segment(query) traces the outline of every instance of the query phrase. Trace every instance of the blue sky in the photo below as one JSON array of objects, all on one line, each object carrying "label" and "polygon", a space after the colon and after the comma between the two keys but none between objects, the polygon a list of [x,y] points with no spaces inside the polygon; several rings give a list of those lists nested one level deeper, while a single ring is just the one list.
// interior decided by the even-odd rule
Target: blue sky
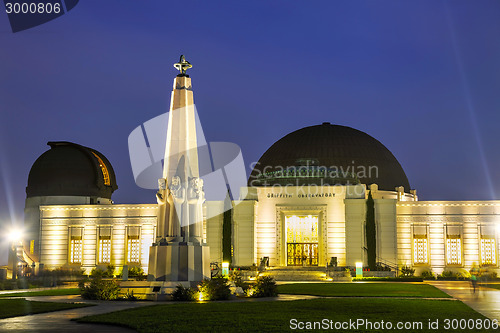
[{"label": "blue sky", "polygon": [[380,140],[399,160],[421,200],[487,200],[500,198],[500,156],[497,143],[500,139],[500,2],[492,0],[470,1],[257,1],[192,1],[188,2],[116,0],[84,0],[66,15],[39,27],[12,34],[5,13],[0,13],[0,225],[22,219],[28,171],[38,156],[48,149],[47,141],[72,141],[96,149],[105,154],[114,166],[119,188],[112,197],[116,203],[155,203],[154,191],[141,190],[134,183],[128,154],[127,139],[131,131],[144,122],[167,111],[175,70],[172,66],[182,53],[195,66],[190,70],[197,108],[208,141],[232,141],[241,147],[247,165],[255,161],[279,138],[302,127],[328,122],[357,128]]}]

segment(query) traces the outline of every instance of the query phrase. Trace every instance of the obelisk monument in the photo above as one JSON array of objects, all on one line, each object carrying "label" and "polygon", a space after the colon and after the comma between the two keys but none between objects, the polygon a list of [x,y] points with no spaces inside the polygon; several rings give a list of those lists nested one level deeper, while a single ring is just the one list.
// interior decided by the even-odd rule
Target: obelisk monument
[{"label": "obelisk monument", "polygon": [[202,229],[203,225],[203,204],[204,200],[203,181],[199,175],[198,152],[198,141],[196,127],[196,113],[191,82],[191,78],[186,74],[186,70],[193,66],[182,55],[180,61],[173,66],[180,72],[174,80],[168,122],[166,145],[163,170],[163,177],[159,179],[159,189],[157,193],[158,213],[156,239],[150,250],[148,280],[184,282],[198,282],[210,277],[210,269],[209,248],[203,241]]}]

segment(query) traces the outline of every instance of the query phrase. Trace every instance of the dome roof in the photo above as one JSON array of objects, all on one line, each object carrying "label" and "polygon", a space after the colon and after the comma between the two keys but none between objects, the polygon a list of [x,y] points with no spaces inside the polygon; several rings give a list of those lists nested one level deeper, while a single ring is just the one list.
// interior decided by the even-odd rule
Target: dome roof
[{"label": "dome roof", "polygon": [[98,197],[111,199],[111,195],[117,188],[116,180],[114,171],[110,163],[106,157],[96,150],[73,143],[69,142],[47,142],[51,149],[42,154],[35,162],[30,171],[28,179],[28,185],[26,189],[27,197],[44,196],[75,196]]},{"label": "dome roof", "polygon": [[286,135],[271,146],[262,156],[252,172],[248,182],[249,186],[295,185],[317,185],[378,184],[379,189],[394,191],[395,187],[403,186],[408,193],[410,186],[408,180],[401,166],[392,153],[380,142],[364,132],[349,127],[324,123],[323,124],[303,128]]}]

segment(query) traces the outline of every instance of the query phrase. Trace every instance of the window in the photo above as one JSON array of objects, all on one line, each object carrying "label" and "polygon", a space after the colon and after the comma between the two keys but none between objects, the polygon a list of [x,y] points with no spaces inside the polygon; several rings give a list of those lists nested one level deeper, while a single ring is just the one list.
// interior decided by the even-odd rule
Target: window
[{"label": "window", "polygon": [[462,265],[461,227],[460,226],[448,225],[446,228],[446,261],[447,265]]},{"label": "window", "polygon": [[425,238],[414,238],[414,264],[424,264],[428,263],[428,250],[427,252],[428,246],[427,239]]},{"label": "window", "polygon": [[480,259],[481,265],[497,265],[496,256],[497,256],[496,252],[496,246],[495,227],[487,225],[485,226],[481,226],[480,254]]},{"label": "window", "polygon": [[130,263],[140,263],[141,248],[140,247],[140,227],[128,227],[127,236],[127,261]]},{"label": "window", "polygon": [[101,264],[109,264],[111,261],[111,227],[105,226],[103,227],[99,227],[98,251],[98,262]]},{"label": "window", "polygon": [[140,240],[137,238],[129,238],[128,241],[128,262],[133,263],[139,263],[140,255]]},{"label": "window", "polygon": [[496,242],[494,238],[482,238],[481,241],[481,265],[496,265]]},{"label": "window", "polygon": [[99,263],[110,263],[111,255],[111,239],[99,239]]},{"label": "window", "polygon": [[423,225],[415,225],[413,228],[413,264],[428,264],[428,245],[427,230],[427,226]]},{"label": "window", "polygon": [[82,260],[82,252],[83,242],[82,238],[83,232],[83,228],[79,227],[71,227],[70,230],[70,244],[69,259],[70,263],[75,264],[81,264]]}]

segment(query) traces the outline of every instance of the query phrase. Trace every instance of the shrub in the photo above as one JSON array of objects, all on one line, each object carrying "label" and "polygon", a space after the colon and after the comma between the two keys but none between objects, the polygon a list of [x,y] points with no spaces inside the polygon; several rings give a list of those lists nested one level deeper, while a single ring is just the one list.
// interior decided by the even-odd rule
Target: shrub
[{"label": "shrub", "polygon": [[415,269],[414,269],[409,266],[405,266],[401,267],[401,272],[402,276],[406,277],[410,277],[414,276]]},{"label": "shrub", "polygon": [[89,285],[85,285],[85,281],[81,281],[79,284],[81,295],[84,299],[97,300],[114,300],[118,298],[118,294],[120,290],[119,286],[116,280],[103,280],[101,276],[96,275],[91,278]]},{"label": "shrub", "polygon": [[192,301],[196,299],[195,295],[197,293],[196,289],[182,286],[183,285],[178,285],[172,294],[171,294],[174,301]]},{"label": "shrub", "polygon": [[[142,281],[146,280],[147,277],[144,272],[142,268],[138,266],[132,266],[128,268],[128,277],[130,278],[134,277],[133,278],[138,281]],[[117,276],[118,278],[122,278],[123,274],[123,267]]]},{"label": "shrub", "polygon": [[201,295],[200,299],[207,300],[225,300],[229,299],[231,293],[229,285],[227,279],[223,277],[214,277],[211,279],[206,279],[202,282],[198,288],[199,292]]},{"label": "shrub", "polygon": [[435,276],[433,272],[431,271],[426,271],[428,270],[421,272],[421,277],[424,279],[435,279]]},{"label": "shrub", "polygon": [[484,280],[493,280],[497,279],[497,272],[493,271],[486,271],[481,274],[481,279]]},{"label": "shrub", "polygon": [[456,277],[456,273],[455,273],[452,271],[444,271],[439,275],[442,277],[447,277],[445,278],[452,277]]},{"label": "shrub", "polygon": [[241,274],[239,271],[233,271],[232,275],[230,277],[231,281],[235,284],[236,287],[243,287],[244,285]]},{"label": "shrub", "polygon": [[276,283],[272,277],[270,276],[259,276],[256,281],[254,288],[255,291],[252,294],[253,297],[272,297],[277,296],[277,287]]},{"label": "shrub", "polygon": [[399,277],[358,277],[360,278],[355,277],[354,276],[353,281],[377,281],[396,282],[423,282],[423,278],[419,277],[410,276],[406,277],[401,276]]}]

